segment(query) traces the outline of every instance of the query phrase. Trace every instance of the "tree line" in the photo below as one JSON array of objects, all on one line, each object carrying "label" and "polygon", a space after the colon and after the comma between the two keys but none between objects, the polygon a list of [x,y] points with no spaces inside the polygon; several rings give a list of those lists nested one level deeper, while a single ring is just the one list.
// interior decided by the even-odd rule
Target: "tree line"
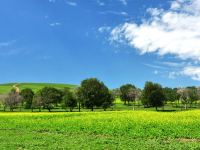
[{"label": "tree line", "polygon": [[136,103],[140,101],[144,107],[155,107],[156,111],[160,107],[164,107],[165,104],[170,103],[174,104],[175,101],[177,106],[183,103],[185,110],[194,103],[196,104],[200,97],[200,89],[196,87],[178,88],[174,88],[162,87],[159,83],[147,82],[145,84],[144,89],[140,89],[132,84],[126,84],[117,89],[109,90],[107,86],[101,81],[95,78],[90,78],[82,81],[80,86],[75,89],[66,88],[62,89],[57,89],[53,87],[45,87],[34,93],[32,89],[28,88],[24,89],[20,92],[13,88],[8,95],[0,98],[0,105],[5,111],[7,107],[12,111],[17,108],[23,108],[32,110],[37,109],[40,111],[43,109],[47,109],[49,112],[56,107],[60,107],[67,110],[73,111],[74,108],[78,108],[79,112],[83,108],[91,109],[92,112],[96,108],[102,108],[105,110],[113,105],[116,98],[120,98],[124,103],[124,105],[128,105],[133,104],[133,110],[135,107]]}]

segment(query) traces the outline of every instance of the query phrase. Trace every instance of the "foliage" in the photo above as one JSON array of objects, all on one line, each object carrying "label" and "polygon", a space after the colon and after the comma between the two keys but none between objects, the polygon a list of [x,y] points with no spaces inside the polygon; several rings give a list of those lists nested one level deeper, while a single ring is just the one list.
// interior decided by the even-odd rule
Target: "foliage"
[{"label": "foliage", "polygon": [[39,111],[41,111],[42,105],[42,97],[40,91],[39,91],[34,95],[33,99],[31,109],[32,107],[32,112],[33,110],[34,109],[39,109]]},{"label": "foliage", "polygon": [[163,91],[165,95],[166,101],[173,102],[179,99],[179,97],[177,93],[177,90],[175,89],[170,88],[166,87],[167,88],[163,88]]},{"label": "foliage", "polygon": [[58,89],[50,87],[44,87],[44,88],[40,90],[38,94],[39,94],[40,97],[41,95],[42,106],[50,111],[52,111],[50,110],[55,107],[53,106],[60,101],[62,100],[62,95],[61,91],[58,90]]},{"label": "foliage", "polygon": [[149,101],[150,105],[154,107],[156,107],[156,111],[158,106],[159,107],[164,106],[165,96],[161,88],[159,89],[157,89],[151,92],[153,93],[150,94]]},{"label": "foliage", "polygon": [[127,101],[129,105],[129,102],[131,102],[135,101],[136,95],[136,89],[134,85],[130,84],[125,84],[127,85],[122,85],[120,88],[121,95],[120,96],[121,100],[125,102],[124,103],[125,105]]},{"label": "foliage", "polygon": [[72,110],[73,112],[74,107],[78,106],[77,105],[77,100],[74,95],[75,94],[68,89],[65,89],[65,93],[63,97],[64,105],[66,108],[69,107],[71,112]]},{"label": "foliage", "polygon": [[165,96],[163,91],[162,86],[156,83],[150,82],[146,82],[145,85],[142,96],[143,96],[142,99],[142,101],[144,105],[156,107],[156,111],[158,106],[159,107],[164,105]]},{"label": "foliage", "polygon": [[31,90],[33,89],[27,88],[25,89],[23,89],[20,93],[20,94],[22,97],[22,101],[25,102],[25,107],[26,109],[30,109],[31,108],[34,94],[35,93]]},{"label": "foliage", "polygon": [[79,89],[78,87],[78,94],[80,98],[84,104],[87,108],[91,108],[92,112],[95,106],[98,107],[102,106],[104,102],[111,103],[113,102],[113,97],[109,90],[104,84],[105,83],[101,82],[95,78],[92,78],[81,81],[81,85]]}]

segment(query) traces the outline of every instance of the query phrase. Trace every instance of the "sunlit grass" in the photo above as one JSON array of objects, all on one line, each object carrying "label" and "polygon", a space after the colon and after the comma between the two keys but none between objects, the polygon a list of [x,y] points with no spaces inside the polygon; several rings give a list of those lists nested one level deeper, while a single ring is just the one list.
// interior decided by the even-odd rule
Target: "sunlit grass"
[{"label": "sunlit grass", "polygon": [[[8,134],[0,135],[0,139],[4,138],[8,139],[7,144],[11,141],[14,142],[12,146],[16,149],[17,147],[15,144],[20,141],[20,139],[16,140],[19,133],[25,141],[30,136],[34,138],[33,142],[38,143],[37,136],[47,140],[58,136],[62,136],[66,138],[66,140],[73,136],[73,143],[77,138],[77,142],[81,142],[78,147],[75,143],[74,148],[78,149],[81,144],[85,148],[86,143],[91,137],[97,137],[91,140],[96,143],[100,142],[101,144],[96,147],[100,149],[104,146],[114,149],[118,146],[122,148],[129,148],[126,146],[137,145],[139,148],[148,147],[148,143],[145,145],[140,145],[137,143],[141,143],[144,141],[152,143],[153,142],[163,141],[164,143],[160,145],[160,149],[163,145],[166,149],[169,146],[165,142],[169,140],[174,148],[183,144],[181,140],[194,139],[188,142],[184,142],[184,145],[190,147],[190,146],[197,147],[199,146],[198,139],[200,139],[200,110],[192,110],[194,111],[174,112],[168,113],[164,112],[142,111],[124,111],[116,112],[118,111],[101,112],[61,113],[0,113],[0,130]],[[51,148],[58,144],[58,147],[64,143],[49,143]],[[125,145],[127,140],[131,140],[132,143]],[[117,145],[114,145],[113,140],[117,141]],[[102,139],[107,141],[107,143],[102,143]],[[27,143],[20,142],[26,147]],[[6,137],[11,133],[13,136]],[[90,142],[88,149],[92,146]],[[117,137],[121,139],[121,141],[117,140]],[[64,144],[65,149],[68,146]],[[5,141],[3,145],[6,145]],[[70,144],[70,141],[66,142]],[[157,144],[158,148],[159,144]]]}]

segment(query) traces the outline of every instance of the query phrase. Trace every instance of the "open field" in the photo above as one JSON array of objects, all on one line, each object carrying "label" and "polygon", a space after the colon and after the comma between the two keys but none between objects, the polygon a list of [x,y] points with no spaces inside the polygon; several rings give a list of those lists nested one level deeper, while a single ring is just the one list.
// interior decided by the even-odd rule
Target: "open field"
[{"label": "open field", "polygon": [[1,142],[0,147],[1,150],[6,149],[74,149],[155,149],[200,149],[200,110],[192,110],[194,111],[175,112],[165,113],[167,112],[139,111],[117,111],[102,112],[60,113],[0,113],[0,128],[1,132],[0,137]]},{"label": "open field", "polygon": [[66,84],[59,84],[43,83],[10,83],[6,84],[0,84],[0,94],[6,94],[10,92],[10,91],[13,87],[13,85],[17,85],[17,88],[18,86],[20,90],[27,88],[31,88],[34,92],[39,91],[37,90],[41,89],[46,86],[48,87],[52,87],[60,89],[63,89],[65,87],[73,88],[77,87],[76,85]]}]

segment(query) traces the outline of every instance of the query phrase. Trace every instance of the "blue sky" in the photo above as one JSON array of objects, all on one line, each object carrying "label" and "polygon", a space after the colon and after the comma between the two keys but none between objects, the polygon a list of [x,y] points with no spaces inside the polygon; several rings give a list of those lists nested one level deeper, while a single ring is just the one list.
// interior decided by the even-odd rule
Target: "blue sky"
[{"label": "blue sky", "polygon": [[[191,26],[196,24],[190,20],[192,17],[199,20],[199,14],[195,14],[200,8],[199,6],[193,15],[190,10],[194,10],[194,5],[199,4],[200,0],[193,0],[189,8],[184,7],[188,4],[182,0],[169,1],[157,0],[73,0],[0,0],[0,63],[1,83],[16,82],[39,82],[62,83],[80,84],[81,80],[90,77],[96,77],[102,81],[111,88],[115,88],[126,83],[132,83],[139,87],[143,87],[145,81],[151,81],[158,82],[165,86],[175,87],[191,85],[199,85],[200,75],[199,61],[200,55],[200,50],[198,46],[199,36],[199,30],[194,30],[181,26],[182,27],[173,26],[175,22],[168,22],[174,19],[176,24],[177,15],[187,17]],[[179,34],[184,32],[192,36],[185,36]],[[164,29],[158,32],[156,29]],[[181,28],[183,32],[177,32]],[[191,30],[195,33],[189,34]],[[162,39],[167,41],[168,43],[163,42]]]}]

